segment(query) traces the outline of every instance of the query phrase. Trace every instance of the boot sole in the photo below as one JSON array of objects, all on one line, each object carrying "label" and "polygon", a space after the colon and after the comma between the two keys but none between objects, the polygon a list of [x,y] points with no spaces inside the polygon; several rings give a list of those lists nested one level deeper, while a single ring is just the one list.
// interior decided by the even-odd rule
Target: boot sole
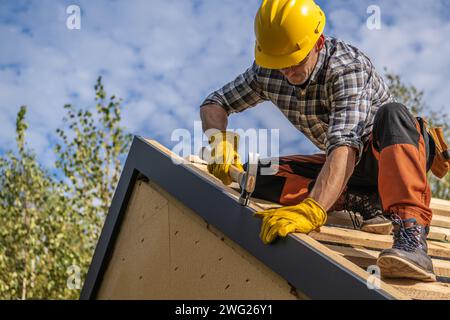
[{"label": "boot sole", "polygon": [[403,278],[414,279],[426,282],[436,282],[436,276],[432,273],[426,271],[418,267],[412,263],[408,261],[397,256],[391,255],[386,255],[381,257],[377,261],[377,265],[380,269],[382,276],[388,278]]},{"label": "boot sole", "polygon": [[388,235],[392,233],[393,227],[392,223],[389,220],[389,222],[377,224],[373,224],[365,225],[361,227],[361,231],[362,231],[375,234]]}]

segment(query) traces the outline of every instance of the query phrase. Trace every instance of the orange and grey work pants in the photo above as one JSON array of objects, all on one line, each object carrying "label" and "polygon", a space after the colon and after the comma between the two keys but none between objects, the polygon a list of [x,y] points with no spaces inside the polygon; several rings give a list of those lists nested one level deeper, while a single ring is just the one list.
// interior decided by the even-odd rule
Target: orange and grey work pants
[{"label": "orange and grey work pants", "polygon": [[[429,226],[432,216],[432,212],[430,208],[431,193],[427,178],[427,173],[432,162],[430,158],[428,133],[423,131],[420,118],[414,118],[404,105],[397,103],[389,103],[380,107],[375,116],[372,133],[364,148],[362,156],[347,184],[345,192],[356,191],[366,193],[378,192],[384,212],[398,214],[402,219],[415,218],[420,225]],[[261,175],[261,169],[271,166],[263,161],[260,166],[253,196],[286,205],[294,205],[299,203],[308,196],[321,169],[326,159],[325,154],[283,156],[278,159],[279,168],[277,173],[270,175]]]}]

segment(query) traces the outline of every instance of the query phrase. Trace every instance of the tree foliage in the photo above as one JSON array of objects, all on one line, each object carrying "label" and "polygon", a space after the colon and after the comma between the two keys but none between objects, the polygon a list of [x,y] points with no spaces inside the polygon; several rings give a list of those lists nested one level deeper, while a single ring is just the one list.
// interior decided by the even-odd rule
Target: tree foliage
[{"label": "tree foliage", "polygon": [[67,115],[63,120],[67,128],[56,129],[60,140],[55,149],[57,159],[55,166],[61,172],[51,174],[40,166],[33,152],[27,148],[25,140],[28,126],[25,121],[26,107],[22,106],[17,116],[16,129],[17,153],[10,151],[0,158],[0,240],[0,299],[57,299],[78,298],[79,291],[69,285],[72,270],[80,270],[80,282],[82,282],[90,262],[115,187],[119,178],[121,167],[120,159],[126,154],[132,138],[130,134],[125,134],[120,125],[121,118],[120,111],[121,101],[112,96],[108,99],[100,78],[95,86],[96,115],[87,110],[76,109],[70,105],[65,105]]},{"label": "tree foliage", "polygon": [[92,251],[101,230],[102,224],[112,199],[114,189],[118,182],[120,176],[121,164],[120,160],[127,150],[133,137],[129,134],[125,134],[120,126],[121,115],[120,110],[121,101],[112,96],[108,99],[100,78],[95,86],[96,117],[88,110],[76,109],[71,105],[64,105],[68,115],[62,119],[69,126],[69,133],[62,129],[57,129],[57,133],[61,140],[56,146],[55,150],[58,157],[56,167],[62,169],[66,183],[61,182],[65,187],[65,193],[71,206],[82,218],[82,224],[87,229],[83,230],[87,236],[83,238],[89,242],[85,243]]}]

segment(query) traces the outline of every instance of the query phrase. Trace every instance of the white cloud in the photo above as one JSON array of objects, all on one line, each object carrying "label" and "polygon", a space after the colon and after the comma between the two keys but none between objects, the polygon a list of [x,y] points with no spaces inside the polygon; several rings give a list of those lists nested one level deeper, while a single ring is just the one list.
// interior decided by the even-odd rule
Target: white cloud
[{"label": "white cloud", "polygon": [[[450,31],[450,8],[448,2],[438,0],[426,1],[415,0],[403,1],[382,0],[378,1],[354,1],[346,1],[346,6],[335,9],[330,9],[328,13],[334,27],[333,33],[349,41],[364,51],[373,61],[381,73],[384,67],[401,75],[402,79],[425,91],[425,100],[435,111],[446,105],[445,110],[450,114],[450,107],[447,103],[450,98],[450,90],[448,90],[448,80],[450,76],[450,45],[448,41],[448,35]],[[366,8],[373,3],[379,6],[381,11],[382,26],[381,30],[369,30],[366,26]],[[359,24],[354,22],[360,20]]]},{"label": "white cloud", "polygon": [[[79,1],[82,12],[81,30],[67,30],[65,23],[65,3],[48,0],[30,2],[20,10],[11,10],[19,4],[14,2],[2,3],[0,12],[0,37],[6,45],[0,51],[0,150],[14,147],[14,120],[20,105],[29,105],[30,145],[35,148],[42,163],[48,167],[52,167],[52,143],[49,139],[61,123],[64,103],[71,103],[79,107],[93,106],[93,87],[99,74],[103,74],[106,91],[125,99],[123,110],[124,125],[133,133],[159,139],[163,144],[170,145],[171,130],[182,127],[192,130],[194,121],[199,119],[198,106],[209,92],[231,80],[251,64],[253,57],[253,19],[260,0],[244,1],[191,1],[187,0]],[[366,11],[369,1],[328,1],[324,7],[329,19],[328,31],[362,48],[380,68],[385,66],[401,74],[404,79],[426,90],[429,103],[438,107],[450,100],[448,87],[450,46],[447,40],[450,29],[448,8],[443,1],[377,1],[390,24],[384,24],[381,31],[370,31],[365,27]],[[281,128],[282,153],[312,152],[315,148],[281,114],[275,107],[265,104],[230,118],[231,126],[245,128],[255,127]],[[419,43],[423,50],[415,51]]]}]

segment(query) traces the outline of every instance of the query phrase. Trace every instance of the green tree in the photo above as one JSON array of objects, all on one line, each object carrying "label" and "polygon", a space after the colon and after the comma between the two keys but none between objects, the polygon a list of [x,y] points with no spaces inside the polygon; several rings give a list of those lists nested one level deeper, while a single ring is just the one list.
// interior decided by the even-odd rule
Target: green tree
[{"label": "green tree", "polygon": [[[426,119],[430,126],[442,127],[446,138],[450,137],[450,130],[448,118],[448,114],[443,111],[434,111],[424,102],[424,92],[412,85],[408,85],[402,82],[400,76],[388,72],[386,75],[390,89],[399,102],[401,102],[409,108],[415,116],[420,116]],[[443,179],[438,179],[429,171],[428,177],[432,191],[432,196],[437,198],[446,199],[450,199],[450,175],[445,176]]]},{"label": "green tree", "polygon": [[132,134],[126,134],[120,126],[121,117],[120,108],[122,100],[118,99],[113,95],[108,99],[100,77],[99,77],[95,86],[96,116],[86,109],[76,109],[70,104],[63,106],[67,111],[67,116],[62,120],[69,125],[70,132],[67,133],[64,129],[57,129],[57,133],[62,141],[56,144],[55,150],[58,157],[56,167],[62,169],[65,179],[61,181],[71,205],[83,219],[84,232],[88,235],[82,239],[88,241],[84,244],[90,249],[87,251],[90,255],[94,249],[102,227],[104,219],[110,205],[114,190],[120,177],[121,167],[121,159],[128,151],[132,138]]},{"label": "green tree", "polygon": [[16,127],[17,153],[10,151],[0,158],[0,252],[0,299],[63,299],[78,298],[80,292],[67,286],[72,266],[79,270],[81,283],[85,276],[107,211],[120,175],[121,160],[127,152],[132,138],[131,134],[126,134],[120,126],[121,117],[120,110],[121,101],[112,96],[108,99],[100,78],[95,86],[96,113],[92,114],[89,110],[76,109],[70,105],[64,106],[68,115],[62,119],[68,128],[58,128],[57,133],[61,140],[56,146],[55,150],[57,157],[56,168],[61,170],[59,175],[51,174],[39,165],[35,155],[26,146],[26,135],[27,125],[25,121],[26,107],[21,107],[17,117]]},{"label": "green tree", "polygon": [[61,191],[61,185],[57,183],[51,175],[37,163],[35,155],[26,147],[25,138],[27,126],[25,122],[26,107],[22,106],[18,114],[16,125],[16,137],[18,153],[9,152],[4,156],[0,158],[0,223],[1,227],[0,232],[0,298],[5,299],[50,298],[58,298],[75,297],[69,290],[66,285],[67,269],[70,265],[80,265],[77,249],[77,240],[74,231],[77,227]]}]

